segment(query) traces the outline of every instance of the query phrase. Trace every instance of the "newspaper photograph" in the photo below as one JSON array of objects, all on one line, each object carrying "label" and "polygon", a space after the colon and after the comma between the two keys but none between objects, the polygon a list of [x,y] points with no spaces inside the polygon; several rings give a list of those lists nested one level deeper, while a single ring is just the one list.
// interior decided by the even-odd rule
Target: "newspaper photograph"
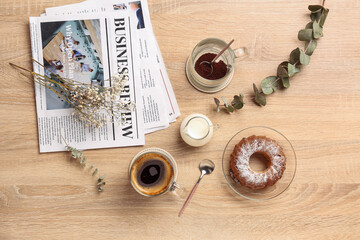
[{"label": "newspaper photograph", "polygon": [[72,107],[68,102],[61,98],[53,91],[36,83],[35,88],[40,152],[65,151],[65,146],[63,138],[72,146],[79,149],[85,149],[145,145],[142,111],[141,86],[135,79],[139,79],[137,50],[137,36],[132,28],[131,18],[127,13],[121,14],[98,14],[91,17],[74,16],[31,17],[30,24],[33,59],[41,64],[34,63],[34,71],[56,82],[54,90],[61,91],[61,79],[65,78],[75,80],[82,83],[103,86],[111,85],[112,76],[118,73],[126,77],[125,89],[120,97],[136,103],[136,110],[124,113],[126,117],[125,123],[121,125],[108,121],[100,128],[89,126],[81,121],[76,121]]},{"label": "newspaper photograph", "polygon": [[[167,124],[164,126],[157,126],[153,123],[154,119],[150,120],[153,124],[147,124],[149,121],[149,116],[155,116],[162,113],[144,114],[146,133],[156,131],[168,127],[168,123],[175,121],[180,114],[179,109],[171,83],[168,76],[156,39],[153,32],[148,8],[147,1],[133,1],[105,0],[100,2],[91,0],[85,2],[46,9],[46,15],[61,15],[84,14],[104,12],[113,12],[117,14],[121,12],[127,12],[132,17],[137,29],[139,50],[140,49],[139,55],[141,66],[140,74],[142,81],[144,95],[150,95],[156,106],[163,108],[167,117]],[[144,101],[144,109],[149,108],[149,104]],[[142,96],[146,100],[148,97]]]}]

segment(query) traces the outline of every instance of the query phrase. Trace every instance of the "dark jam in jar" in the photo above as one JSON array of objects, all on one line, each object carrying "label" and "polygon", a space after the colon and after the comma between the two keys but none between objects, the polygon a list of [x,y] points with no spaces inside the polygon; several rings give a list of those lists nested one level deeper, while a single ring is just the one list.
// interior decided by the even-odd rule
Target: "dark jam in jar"
[{"label": "dark jam in jar", "polygon": [[208,63],[201,63],[203,62],[207,62],[209,63],[215,58],[216,54],[210,53],[206,53],[199,57],[195,64],[195,70],[200,76],[209,80],[214,80],[219,79],[225,76],[228,70],[227,66],[222,60],[216,61],[211,64],[212,66],[212,70]]}]

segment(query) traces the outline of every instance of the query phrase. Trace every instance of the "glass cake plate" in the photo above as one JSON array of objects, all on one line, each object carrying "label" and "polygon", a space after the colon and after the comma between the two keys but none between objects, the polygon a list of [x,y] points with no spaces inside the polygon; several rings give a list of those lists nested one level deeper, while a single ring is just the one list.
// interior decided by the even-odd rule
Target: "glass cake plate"
[{"label": "glass cake plate", "polygon": [[[230,188],[238,195],[247,199],[254,200],[268,200],[278,196],[286,190],[290,185],[294,178],[296,170],[297,163],[296,156],[294,149],[292,145],[289,141],[283,134],[276,130],[268,127],[262,126],[252,126],[244,129],[238,132],[230,139],[225,148],[223,153],[222,164],[223,172],[226,180]],[[281,146],[286,157],[286,168],[284,172],[282,177],[272,186],[267,187],[263,189],[252,189],[248,187],[242,185],[234,180],[230,174],[230,156],[234,149],[235,145],[239,143],[242,138],[249,137],[253,135],[260,136],[264,136],[273,140],[274,140]]]}]

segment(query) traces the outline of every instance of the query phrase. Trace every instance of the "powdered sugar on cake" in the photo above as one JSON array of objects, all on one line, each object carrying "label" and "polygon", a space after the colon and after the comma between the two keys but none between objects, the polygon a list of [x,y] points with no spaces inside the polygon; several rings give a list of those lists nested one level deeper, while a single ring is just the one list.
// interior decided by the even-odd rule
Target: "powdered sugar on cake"
[{"label": "powdered sugar on cake", "polygon": [[[277,181],[282,176],[284,169],[286,160],[281,148],[276,142],[270,139],[263,137],[254,137],[251,142],[246,140],[234,151],[234,155],[235,167],[238,171],[238,175],[245,180],[245,182],[251,185],[258,186],[265,186],[269,181],[273,183]],[[252,170],[249,163],[250,158],[255,152],[260,152],[265,153],[271,162],[270,167],[264,172],[257,172]]]}]

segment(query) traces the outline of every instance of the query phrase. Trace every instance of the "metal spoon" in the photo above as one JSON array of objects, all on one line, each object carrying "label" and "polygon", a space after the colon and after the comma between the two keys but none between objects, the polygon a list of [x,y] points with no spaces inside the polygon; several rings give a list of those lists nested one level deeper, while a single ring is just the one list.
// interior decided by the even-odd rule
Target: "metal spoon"
[{"label": "metal spoon", "polygon": [[234,39],[232,39],[221,51],[217,54],[211,62],[205,61],[200,62],[200,65],[202,65],[206,66],[208,71],[206,72],[208,72],[207,76],[210,76],[213,72],[213,68],[212,64],[226,51],[226,49],[230,47],[230,46],[234,41]]},{"label": "metal spoon", "polygon": [[214,171],[215,167],[215,165],[213,161],[206,159],[205,159],[200,162],[199,167],[201,174],[197,182],[194,186],[188,197],[178,215],[178,217],[180,217],[189,203],[200,182],[204,175],[206,175],[210,174]]}]

